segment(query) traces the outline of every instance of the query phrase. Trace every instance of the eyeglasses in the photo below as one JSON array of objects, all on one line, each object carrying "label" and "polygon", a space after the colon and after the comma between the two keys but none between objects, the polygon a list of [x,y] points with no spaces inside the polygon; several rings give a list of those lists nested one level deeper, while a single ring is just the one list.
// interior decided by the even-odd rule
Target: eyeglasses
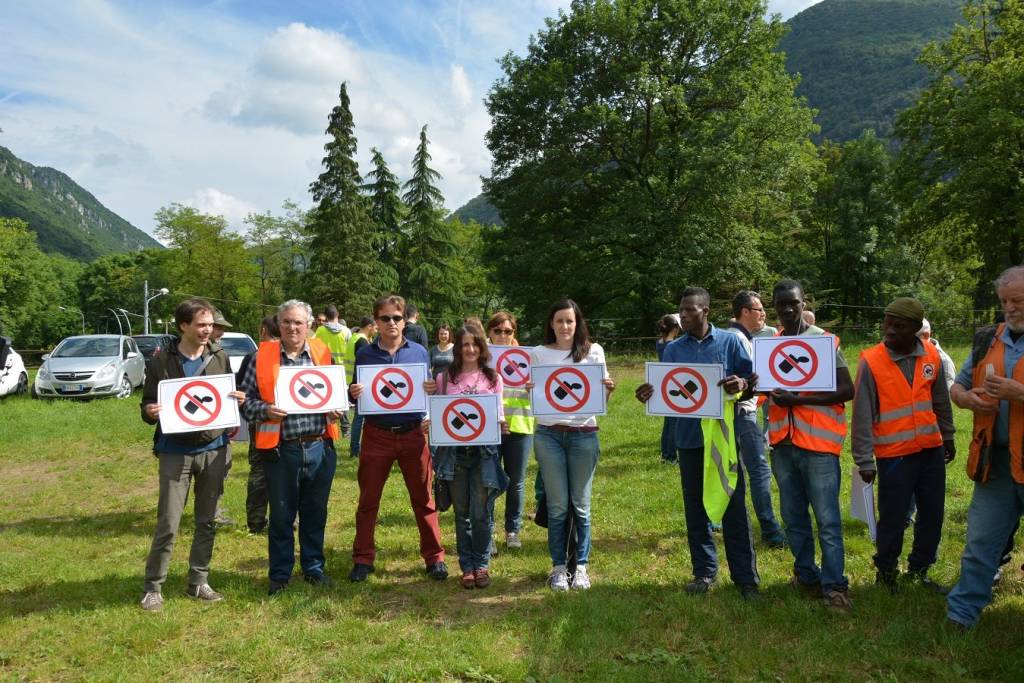
[{"label": "eyeglasses", "polygon": [[396,315],[388,316],[378,316],[377,319],[382,323],[386,323],[390,322],[397,325],[400,322],[404,320],[404,316],[400,315]]},{"label": "eyeglasses", "polygon": [[300,327],[309,324],[307,320],[301,320],[284,319],[280,321],[280,325],[286,327]]},{"label": "eyeglasses", "polygon": [[510,335],[514,334],[514,329],[510,328],[492,328],[491,331],[496,334],[505,335]]},{"label": "eyeglasses", "polygon": [[743,308],[745,308],[745,309],[761,313],[762,313],[766,310],[762,307],[754,307],[748,306]]}]

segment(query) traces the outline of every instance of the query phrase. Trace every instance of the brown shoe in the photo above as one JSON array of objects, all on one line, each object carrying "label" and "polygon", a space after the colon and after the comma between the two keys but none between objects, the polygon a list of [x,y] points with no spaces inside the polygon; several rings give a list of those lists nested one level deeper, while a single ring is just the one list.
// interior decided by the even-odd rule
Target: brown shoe
[{"label": "brown shoe", "polygon": [[850,612],[853,608],[852,603],[846,591],[832,589],[827,591],[823,598],[823,603],[825,607],[837,612]]},{"label": "brown shoe", "polygon": [[469,589],[473,589],[476,585],[476,578],[475,574],[472,570],[468,570],[463,573],[461,580],[461,584],[463,588]]},{"label": "brown shoe", "polygon": [[482,589],[488,587],[491,583],[491,579],[489,575],[489,570],[486,568],[482,568],[475,571],[475,586]]}]

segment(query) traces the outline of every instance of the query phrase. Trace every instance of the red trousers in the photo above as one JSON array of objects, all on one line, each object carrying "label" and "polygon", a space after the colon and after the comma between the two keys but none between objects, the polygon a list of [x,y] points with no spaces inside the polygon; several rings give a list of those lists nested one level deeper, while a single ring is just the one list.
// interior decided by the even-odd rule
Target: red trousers
[{"label": "red trousers", "polygon": [[432,496],[432,467],[430,453],[425,436],[419,428],[400,434],[394,434],[365,421],[363,430],[357,477],[360,491],[356,517],[356,534],[353,546],[353,562],[373,565],[376,552],[374,537],[382,492],[396,459],[403,476],[419,531],[421,555],[427,566],[444,560],[445,553],[441,544],[438,514]]}]

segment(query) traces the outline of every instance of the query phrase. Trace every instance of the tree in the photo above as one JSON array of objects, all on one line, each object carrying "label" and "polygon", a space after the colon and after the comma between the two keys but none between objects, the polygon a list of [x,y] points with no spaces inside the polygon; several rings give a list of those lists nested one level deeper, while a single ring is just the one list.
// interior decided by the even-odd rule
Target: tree
[{"label": "tree", "polygon": [[334,302],[346,318],[355,319],[369,312],[376,297],[384,291],[384,282],[374,252],[374,231],[366,199],[361,193],[362,181],[356,160],[357,144],[347,88],[345,82],[340,86],[339,103],[332,110],[326,132],[329,139],[325,146],[324,171],[309,187],[316,204],[309,225],[311,258],[306,276],[307,290],[314,302]]},{"label": "tree", "polygon": [[525,58],[508,53],[501,61],[504,76],[493,85],[486,102],[493,121],[486,138],[493,157],[492,174],[484,186],[507,224],[490,253],[502,281],[537,321],[551,300],[566,293],[579,300],[592,316],[639,317],[641,329],[652,329],[655,319],[678,304],[678,291],[688,283],[702,284],[723,295],[767,278],[768,271],[760,247],[762,238],[790,223],[806,185],[796,182],[815,162],[808,134],[814,129],[808,108],[793,96],[794,80],[785,72],[784,57],[775,48],[784,29],[776,17],[765,21],[765,3],[755,0],[573,0],[568,14],[561,13],[532,39]]},{"label": "tree", "polygon": [[246,237],[248,252],[255,266],[257,279],[256,290],[259,302],[266,305],[277,305],[288,298],[288,293],[296,290],[299,284],[299,277],[305,272],[307,255],[306,214],[294,202],[286,201],[283,206],[285,212],[283,216],[272,215],[269,211],[263,214],[249,214],[244,221],[249,227]]},{"label": "tree", "polygon": [[964,24],[956,26],[946,42],[927,46],[920,58],[931,72],[931,81],[916,104],[897,117],[896,132],[903,144],[899,160],[898,189],[913,218],[907,225],[920,232],[944,224],[943,231],[966,230],[970,236],[967,253],[978,251],[983,265],[975,296],[979,304],[995,303],[989,281],[1004,268],[1022,262],[1024,229],[1024,33],[1024,3],[1020,0],[976,0],[963,7]]},{"label": "tree", "polygon": [[400,187],[397,176],[392,173],[381,153],[377,148],[371,148],[373,169],[367,176],[371,181],[361,186],[370,198],[370,215],[376,229],[377,242],[376,246],[382,268],[388,271],[381,276],[388,282],[386,288],[399,291],[402,283],[400,275],[403,271],[404,255],[408,250],[407,238],[402,228],[404,207],[399,196]]}]

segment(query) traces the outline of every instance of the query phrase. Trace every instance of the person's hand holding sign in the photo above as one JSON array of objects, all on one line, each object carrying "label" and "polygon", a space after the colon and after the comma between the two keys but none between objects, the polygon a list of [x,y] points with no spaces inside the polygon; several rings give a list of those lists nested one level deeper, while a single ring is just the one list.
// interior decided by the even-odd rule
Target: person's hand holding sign
[{"label": "person's hand holding sign", "polygon": [[635,394],[636,399],[642,403],[647,403],[653,395],[654,391],[654,387],[649,383],[642,384],[636,389]]},{"label": "person's hand holding sign", "polygon": [[602,383],[605,387],[606,392],[606,396],[610,396],[611,392],[615,390],[615,382],[610,376],[603,379]]},{"label": "person's hand holding sign", "polygon": [[428,395],[432,395],[436,394],[437,390],[437,384],[436,380],[432,378],[429,378],[424,381],[423,386],[425,391]]},{"label": "person's hand holding sign", "polygon": [[227,395],[228,397],[236,399],[239,405],[242,405],[244,402],[246,397],[244,392],[236,390],[228,393]]},{"label": "person's hand holding sign", "polygon": [[348,390],[349,396],[352,401],[358,400],[364,390],[363,384],[353,383],[349,385]]},{"label": "person's hand holding sign", "polygon": [[723,387],[723,389],[726,393],[731,395],[740,394],[747,390],[749,384],[745,379],[736,375],[731,375],[719,381],[718,385]]},{"label": "person's hand holding sign", "polygon": [[771,400],[781,407],[791,407],[799,404],[799,397],[793,392],[787,390],[775,389],[770,394]]},{"label": "person's hand holding sign", "polygon": [[161,409],[160,403],[150,403],[145,406],[145,411],[148,417],[152,419],[156,419]]}]

